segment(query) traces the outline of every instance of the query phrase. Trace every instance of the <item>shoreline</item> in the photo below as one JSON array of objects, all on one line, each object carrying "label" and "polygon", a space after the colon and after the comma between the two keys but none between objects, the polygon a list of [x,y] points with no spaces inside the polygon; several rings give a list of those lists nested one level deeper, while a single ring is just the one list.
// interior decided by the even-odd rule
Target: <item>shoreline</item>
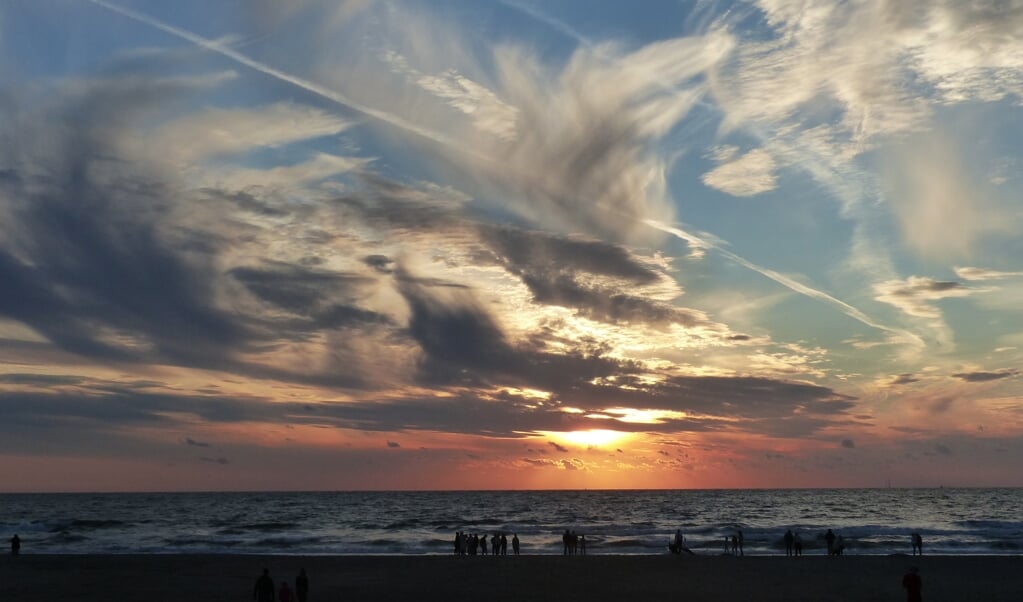
[{"label": "shoreline", "polygon": [[499,601],[557,600],[616,601],[668,596],[699,600],[734,599],[773,601],[905,600],[900,579],[910,566],[919,566],[925,601],[1018,600],[1023,589],[1023,556],[923,556],[895,555],[829,557],[820,555],[798,557],[760,556],[590,555],[586,556],[530,555],[500,557],[458,557],[451,555],[384,555],[174,554],[57,555],[27,554],[0,558],[0,599],[24,602],[72,599],[84,601],[250,600],[255,580],[265,567],[278,584],[286,578],[292,586],[299,569],[306,568],[311,583],[309,600],[356,600],[368,602],[403,600],[448,601],[465,597]]}]

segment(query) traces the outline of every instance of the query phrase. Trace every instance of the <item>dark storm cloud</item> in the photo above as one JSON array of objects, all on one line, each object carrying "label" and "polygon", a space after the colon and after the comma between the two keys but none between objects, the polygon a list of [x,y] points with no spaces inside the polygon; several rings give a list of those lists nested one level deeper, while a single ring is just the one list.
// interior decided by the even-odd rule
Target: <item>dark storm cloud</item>
[{"label": "dark storm cloud", "polygon": [[[14,165],[21,179],[0,191],[0,207],[8,220],[0,246],[0,280],[6,284],[0,299],[0,314],[28,325],[65,350],[84,355],[126,360],[147,356],[176,363],[195,364],[245,346],[251,337],[244,325],[214,307],[213,271],[208,256],[196,252],[195,238],[179,233],[172,235],[160,227],[176,200],[174,191],[140,166],[117,159],[117,135],[138,115],[162,101],[187,91],[185,84],[177,80],[128,78],[81,86],[62,101],[17,107],[0,126],[0,164]],[[137,339],[137,343],[121,344],[104,335],[115,331]]]},{"label": "dark storm cloud", "polygon": [[465,221],[454,205],[440,198],[373,174],[361,173],[359,179],[363,186],[361,191],[336,199],[334,204],[343,212],[352,212],[368,225],[381,230],[409,234],[446,232],[465,229]]},{"label": "dark storm cloud", "polygon": [[640,263],[622,246],[600,241],[575,238],[513,228],[480,225],[480,238],[502,262],[514,270],[532,271],[537,270],[563,269],[613,277],[634,284],[652,284],[660,278],[657,272]]},{"label": "dark storm cloud", "polygon": [[372,279],[353,274],[344,274],[278,262],[266,262],[260,267],[240,267],[230,270],[229,274],[242,283],[251,292],[264,301],[290,312],[305,315],[312,313],[331,298],[346,294],[349,290],[372,282]]},{"label": "dark storm cloud", "polygon": [[919,382],[919,379],[915,377],[915,375],[908,373],[906,373],[893,377],[890,384],[894,386],[910,384],[917,382]]},{"label": "dark storm cloud", "polygon": [[226,191],[214,188],[205,188],[201,192],[213,199],[225,200],[240,209],[244,211],[267,217],[280,217],[289,215],[289,211],[273,205],[251,193],[243,191]]},{"label": "dark storm cloud", "polygon": [[623,292],[614,287],[581,283],[575,275],[562,272],[521,272],[520,277],[532,294],[535,302],[546,305],[554,305],[576,309],[581,315],[599,321],[611,323],[645,323],[659,325],[675,323],[685,326],[693,326],[707,322],[700,313],[671,306],[667,304]]},{"label": "dark storm cloud", "polygon": [[343,301],[361,294],[361,289],[376,282],[371,278],[356,274],[335,272],[279,262],[264,262],[262,267],[241,267],[230,270],[229,274],[244,285],[248,290],[263,301],[305,320],[298,321],[267,320],[267,324],[280,336],[285,336],[287,332],[297,333],[299,337],[324,331],[350,327],[365,328],[393,323],[388,316]]},{"label": "dark storm cloud", "polygon": [[953,281],[938,281],[926,278],[916,278],[906,283],[899,283],[886,293],[891,296],[911,298],[925,296],[930,293],[939,293],[967,288],[962,283]]},{"label": "dark storm cloud", "polygon": [[391,267],[394,263],[394,261],[388,257],[383,255],[375,254],[373,255],[369,255],[363,258],[363,262],[375,270],[383,274],[389,274],[394,271]]},{"label": "dark storm cloud", "polygon": [[79,384],[85,381],[82,377],[63,375],[29,374],[18,373],[11,373],[7,374],[0,374],[0,383],[31,386],[38,387],[53,387],[65,385],[74,385]]},{"label": "dark storm cloud", "polygon": [[409,333],[424,353],[420,376],[435,383],[460,382],[465,384],[486,382],[489,376],[513,370],[517,357],[495,320],[468,294],[460,295],[453,301],[444,300],[413,280],[400,281],[399,290],[406,300],[411,313],[408,326]]},{"label": "dark storm cloud", "polygon": [[[458,215],[440,199],[415,199],[422,193],[378,177],[362,179],[368,187],[364,194],[340,199],[339,204],[374,226],[402,235],[429,236],[444,235],[446,244],[459,244],[481,265],[500,265],[523,282],[531,292],[535,303],[568,307],[591,319],[612,323],[644,323],[658,325],[673,323],[689,326],[707,324],[707,319],[701,312],[685,309],[635,294],[636,287],[657,284],[662,277],[659,272],[640,262],[623,246],[606,242],[510,227],[473,223]],[[388,258],[372,255],[373,267],[378,270],[389,270]]]},{"label": "dark storm cloud", "polygon": [[[245,354],[266,352],[282,342],[312,340],[326,331],[355,329],[372,334],[394,327],[389,317],[358,305],[362,289],[375,282],[370,277],[317,269],[308,255],[294,265],[272,260],[223,272],[221,257],[234,246],[250,244],[259,229],[233,218],[239,211],[277,217],[282,215],[267,201],[247,193],[206,189],[192,193],[160,169],[125,151],[124,141],[145,130],[140,124],[210,82],[147,76],[127,77],[55,87],[45,99],[2,96],[4,120],[0,120],[0,166],[8,175],[0,180],[0,212],[5,224],[0,239],[0,316],[27,325],[61,351],[104,363],[158,363],[227,371],[242,376],[330,386],[362,388],[371,385],[371,374],[356,369],[343,347],[352,337],[340,339],[329,352],[337,360],[319,372],[311,368],[281,369],[268,362],[248,362]],[[228,291],[243,289],[268,306],[253,315],[237,304],[219,304]],[[335,235],[315,228],[303,230],[300,242],[311,245],[333,242]]]},{"label": "dark storm cloud", "polygon": [[399,288],[410,309],[409,334],[422,351],[419,374],[421,382],[439,385],[485,386],[498,384],[508,386],[526,386],[554,392],[575,387],[588,380],[617,374],[636,369],[632,362],[602,357],[599,347],[596,352],[552,353],[545,350],[541,341],[515,345],[509,342],[499,324],[474,298],[469,291],[450,291],[442,295],[429,288],[403,281]]},{"label": "dark storm cloud", "polygon": [[639,286],[655,284],[661,278],[659,273],[637,261],[633,255],[620,245],[507,227],[480,226],[480,239],[493,255],[496,262],[521,279],[533,295],[533,300],[541,304],[568,307],[591,319],[613,323],[643,323],[658,324],[677,323],[688,326],[707,322],[701,313],[676,307],[629,292]]},{"label": "dark storm cloud", "polygon": [[[599,346],[594,353],[553,354],[539,344],[510,344],[496,321],[470,296],[442,297],[422,287],[406,286],[401,289],[411,310],[410,335],[422,348],[421,379],[434,385],[476,387],[510,386],[529,387],[550,392],[557,403],[595,411],[616,407],[673,410],[698,415],[700,419],[666,420],[662,425],[645,425],[642,431],[707,430],[730,428],[730,417],[746,421],[734,428],[769,431],[780,434],[810,434],[824,427],[852,420],[848,416],[855,399],[814,384],[755,377],[665,376],[652,383],[645,379],[646,371],[636,363],[602,356]],[[620,422],[615,428],[632,429]]]},{"label": "dark storm cloud", "polygon": [[1019,370],[1010,369],[995,371],[980,371],[956,373],[951,376],[967,382],[985,382],[1015,377],[1020,374]]}]

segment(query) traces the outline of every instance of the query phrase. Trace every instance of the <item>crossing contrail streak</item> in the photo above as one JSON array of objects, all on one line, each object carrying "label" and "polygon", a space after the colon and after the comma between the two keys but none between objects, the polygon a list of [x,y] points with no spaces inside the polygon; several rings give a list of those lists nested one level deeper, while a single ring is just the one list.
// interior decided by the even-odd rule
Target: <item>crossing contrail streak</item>
[{"label": "crossing contrail streak", "polygon": [[352,110],[395,127],[417,135],[463,153],[477,156],[455,141],[437,132],[423,128],[397,116],[362,104],[349,98],[338,92],[306,79],[293,75],[251,58],[222,43],[169,24],[143,13],[101,0],[89,0],[91,3],[194,44],[209,51],[214,52],[261,73],[293,85]]},{"label": "crossing contrail streak", "polygon": [[723,247],[715,241],[709,240],[674,226],[667,225],[652,219],[644,219],[644,223],[654,228],[677,237],[692,245],[707,249],[713,249],[731,261],[778,283],[795,292],[831,305],[846,315],[870,327],[898,336],[904,340],[922,346],[923,343],[918,336],[908,331],[891,327],[878,322],[857,308],[827,293],[806,285],[790,277],[773,270],[758,265]]}]

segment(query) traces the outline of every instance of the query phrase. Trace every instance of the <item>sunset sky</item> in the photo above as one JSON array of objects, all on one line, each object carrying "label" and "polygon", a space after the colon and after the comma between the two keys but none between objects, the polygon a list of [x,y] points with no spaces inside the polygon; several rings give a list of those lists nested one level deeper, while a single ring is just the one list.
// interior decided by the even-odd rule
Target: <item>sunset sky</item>
[{"label": "sunset sky", "polygon": [[1023,3],[1017,0],[480,1],[264,0],[13,0],[0,6],[0,491],[658,488],[1023,485]]}]

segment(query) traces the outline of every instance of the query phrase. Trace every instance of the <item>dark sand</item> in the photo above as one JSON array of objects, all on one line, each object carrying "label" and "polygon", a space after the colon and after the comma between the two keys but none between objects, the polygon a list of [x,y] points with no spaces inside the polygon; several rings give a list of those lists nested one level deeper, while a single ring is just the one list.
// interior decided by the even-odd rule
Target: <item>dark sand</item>
[{"label": "dark sand", "polygon": [[163,601],[211,602],[252,600],[254,581],[266,566],[277,583],[286,578],[292,586],[299,568],[305,567],[310,577],[310,602],[384,601],[399,602],[480,600],[485,602],[546,600],[557,601],[709,600],[734,601],[905,601],[900,579],[910,565],[920,566],[925,601],[1023,601],[1023,557],[958,557],[858,556],[841,557],[807,556],[797,559],[773,557],[665,556],[530,556],[510,557],[397,556],[379,557],[339,556],[141,555],[66,556],[28,555],[0,558],[0,602],[63,601],[67,600],[104,602]]}]

